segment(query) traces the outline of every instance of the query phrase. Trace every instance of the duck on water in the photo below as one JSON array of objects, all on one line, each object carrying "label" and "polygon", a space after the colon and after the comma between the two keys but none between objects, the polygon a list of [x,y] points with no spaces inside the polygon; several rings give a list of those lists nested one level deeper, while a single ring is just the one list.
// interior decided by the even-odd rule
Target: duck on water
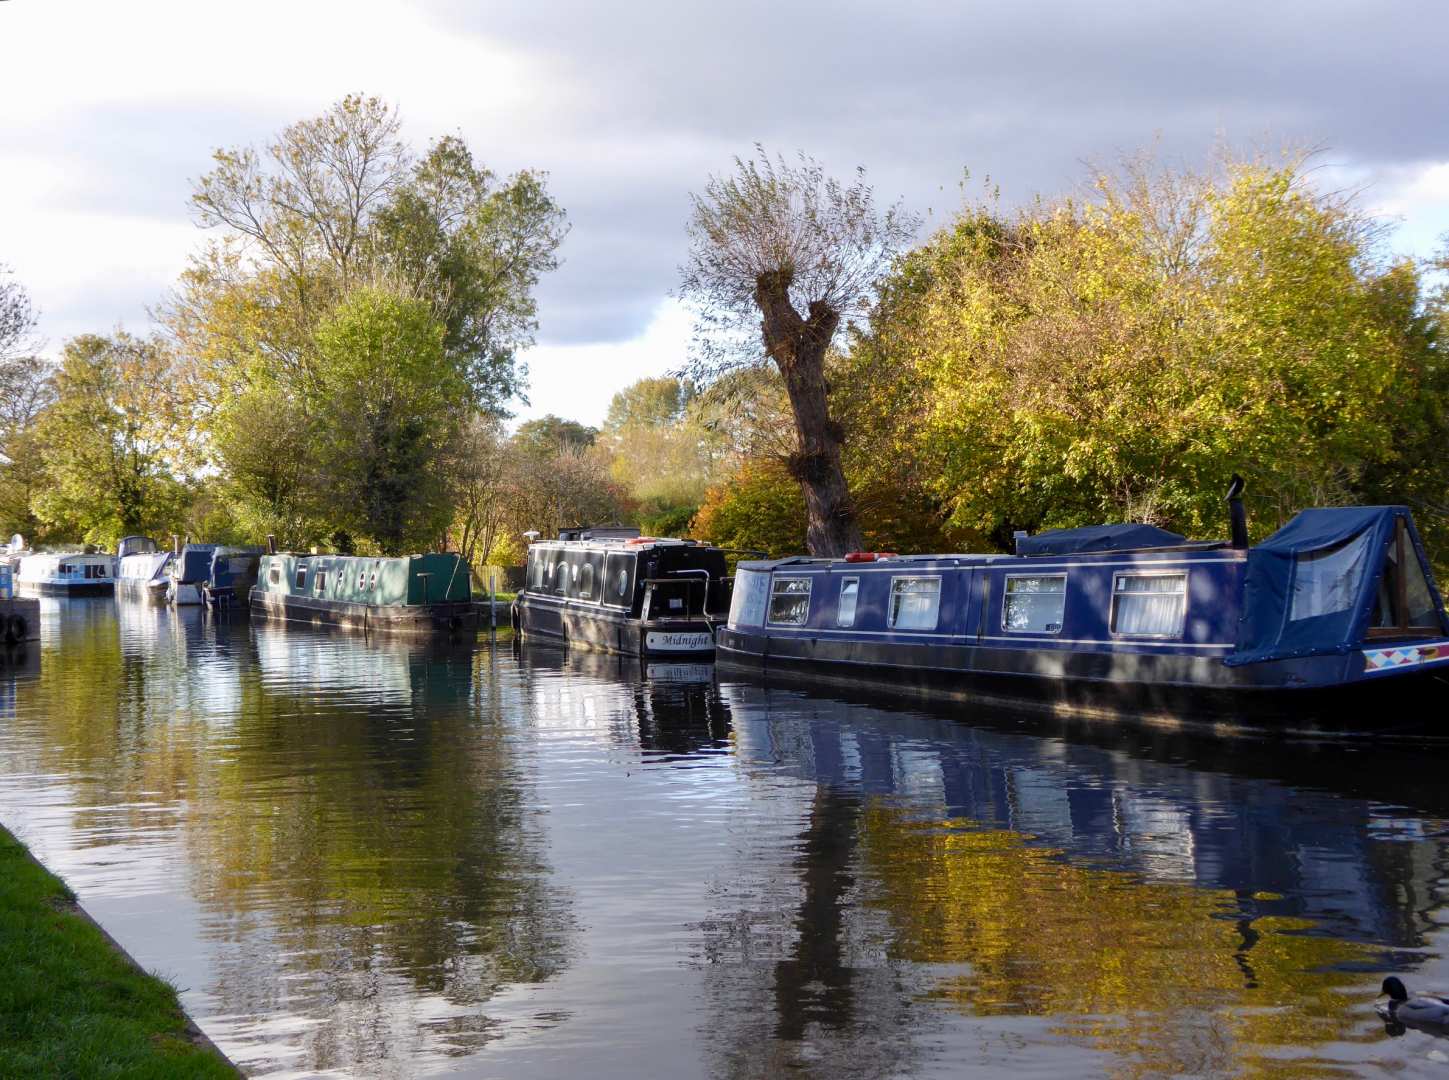
[{"label": "duck on water", "polygon": [[1232,720],[1287,716],[1317,727],[1323,721],[1412,727],[1441,718],[1449,698],[1449,622],[1409,509],[1399,506],[1306,509],[1261,544],[1249,547],[1239,479],[1230,488],[1231,540],[1200,542],[1145,525],[1100,526],[1019,536],[1015,555],[900,555],[855,552],[842,559],[795,558],[739,563],[728,620],[717,636],[717,663],[810,679],[875,682],[938,696],[1040,697],[1068,707]]}]

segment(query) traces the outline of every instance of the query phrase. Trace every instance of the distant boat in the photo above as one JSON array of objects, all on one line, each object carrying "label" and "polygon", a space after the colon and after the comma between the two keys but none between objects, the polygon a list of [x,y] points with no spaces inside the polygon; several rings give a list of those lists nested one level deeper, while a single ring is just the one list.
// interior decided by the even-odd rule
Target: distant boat
[{"label": "distant boat", "polygon": [[259,547],[223,547],[217,548],[213,555],[207,576],[200,586],[203,602],[211,608],[227,608],[241,602],[243,611],[250,593],[258,578],[260,562],[265,550]]},{"label": "distant boat", "polygon": [[216,544],[195,544],[187,543],[170,559],[167,567],[166,601],[175,606],[199,605],[203,603],[202,588],[209,578],[213,559],[218,549]]},{"label": "distant boat", "polygon": [[171,551],[161,549],[155,540],[142,536],[129,536],[122,539],[118,547],[118,567],[116,581],[116,593],[118,597],[149,600],[153,602],[163,601],[169,580],[166,572],[172,556]]},{"label": "distant boat", "polygon": [[556,541],[537,541],[528,548],[526,584],[513,605],[513,622],[524,638],[556,639],[577,647],[661,659],[712,659],[715,647],[714,627],[729,610],[729,584],[724,550],[697,541],[639,536],[637,529],[566,529]]},{"label": "distant boat", "polygon": [[253,616],[275,620],[389,633],[414,634],[454,633],[477,630],[478,614],[471,600],[470,569],[456,553],[433,553],[391,558],[329,555],[266,554],[261,557],[256,585],[250,591],[250,606]]},{"label": "distant boat", "polygon": [[793,558],[739,564],[727,626],[718,633],[719,663],[814,679],[873,682],[934,696],[992,695],[1042,697],[1068,705],[1236,718],[1260,712],[1294,715],[1309,724],[1315,714],[1346,714],[1373,726],[1438,720],[1449,705],[1449,622],[1409,510],[1401,506],[1306,509],[1266,541],[1250,549],[1235,487],[1232,542],[1197,542],[1144,525],[1095,526],[1022,537],[1015,555],[919,555],[855,553],[841,559]]},{"label": "distant boat", "polygon": [[16,582],[19,590],[49,595],[74,596],[113,593],[115,585],[116,560],[114,556],[104,553],[90,552],[44,553],[27,554],[20,559]]}]

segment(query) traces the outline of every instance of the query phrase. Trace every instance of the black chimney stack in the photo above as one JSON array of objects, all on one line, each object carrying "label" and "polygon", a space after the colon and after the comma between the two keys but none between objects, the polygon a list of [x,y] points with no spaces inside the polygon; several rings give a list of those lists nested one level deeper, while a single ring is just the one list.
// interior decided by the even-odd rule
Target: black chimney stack
[{"label": "black chimney stack", "polygon": [[1249,546],[1246,518],[1241,496],[1246,484],[1241,476],[1233,473],[1226,497],[1230,512],[1231,544],[1234,549],[1245,551]]}]

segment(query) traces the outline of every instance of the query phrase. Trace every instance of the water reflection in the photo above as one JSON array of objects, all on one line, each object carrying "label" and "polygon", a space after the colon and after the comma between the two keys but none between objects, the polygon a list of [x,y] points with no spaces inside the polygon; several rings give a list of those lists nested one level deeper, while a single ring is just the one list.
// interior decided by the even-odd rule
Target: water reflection
[{"label": "water reflection", "polygon": [[92,911],[149,965],[173,975],[205,1029],[254,1074],[546,1076],[946,1076],[964,1072],[1303,1075],[1410,1064],[1437,1045],[1420,1031],[1390,1039],[1371,1008],[1382,974],[1405,970],[1413,987],[1440,982],[1448,797],[1437,762],[1411,748],[1216,740],[1155,729],[1084,727],[1006,713],[927,709],[715,677],[708,667],[660,665],[546,648],[440,647],[217,620],[202,610],[53,600],[43,616],[40,668],[0,674],[0,816],[68,877]]}]

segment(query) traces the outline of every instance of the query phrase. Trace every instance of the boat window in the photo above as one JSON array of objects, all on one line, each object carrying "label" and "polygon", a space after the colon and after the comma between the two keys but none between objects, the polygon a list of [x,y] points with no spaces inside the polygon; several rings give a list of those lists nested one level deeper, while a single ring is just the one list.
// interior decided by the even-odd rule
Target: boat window
[{"label": "boat window", "polygon": [[1421,561],[1402,520],[1396,522],[1396,535],[1389,543],[1367,635],[1371,637],[1422,636],[1435,635],[1441,631],[1438,609]]},{"label": "boat window", "polygon": [[325,591],[327,572],[324,570],[319,570],[315,575],[315,581],[314,588],[316,593],[320,595]]},{"label": "boat window", "polygon": [[1007,576],[1003,605],[1002,626],[1006,631],[1017,633],[1060,633],[1064,615],[1066,574],[1055,575]]},{"label": "boat window", "polygon": [[935,629],[938,621],[941,585],[941,577],[896,576],[892,580],[892,589],[889,616],[889,626],[894,629],[927,630]]},{"label": "boat window", "polygon": [[269,570],[268,578],[270,585],[278,585],[280,582],[280,568],[274,564]]},{"label": "boat window", "polygon": [[605,595],[601,598],[604,602],[616,606],[628,607],[632,605],[633,597],[633,581],[634,559],[632,555],[608,554],[604,567],[608,568],[603,577]]},{"label": "boat window", "polygon": [[307,571],[305,566],[301,566],[296,570],[295,585],[295,589],[300,590],[305,588],[306,576]]},{"label": "boat window", "polygon": [[773,579],[769,610],[769,622],[786,625],[804,625],[808,616],[812,577],[787,577],[777,576]]},{"label": "boat window", "polygon": [[1173,638],[1182,636],[1186,602],[1186,572],[1177,573],[1115,574],[1111,616],[1111,631],[1116,634]]},{"label": "boat window", "polygon": [[595,569],[592,563],[588,562],[579,569],[578,578],[577,595],[580,599],[589,600],[594,600]]},{"label": "boat window", "polygon": [[769,593],[769,574],[765,572],[738,569],[735,576],[728,622],[729,626],[760,626],[764,621]]},{"label": "boat window", "polygon": [[359,570],[357,585],[357,590],[360,591],[364,590],[367,576],[365,568]]},{"label": "boat window", "polygon": [[1289,619],[1293,621],[1326,615],[1347,610],[1353,606],[1369,561],[1372,530],[1366,530],[1357,536],[1330,548],[1298,555],[1295,561]]},{"label": "boat window", "polygon": [[375,588],[377,583],[378,572],[375,566],[370,575],[368,588],[371,590]]},{"label": "boat window", "polygon": [[847,577],[842,580],[839,598],[837,606],[836,625],[840,627],[849,627],[854,626],[856,611],[859,581],[859,577]]}]

